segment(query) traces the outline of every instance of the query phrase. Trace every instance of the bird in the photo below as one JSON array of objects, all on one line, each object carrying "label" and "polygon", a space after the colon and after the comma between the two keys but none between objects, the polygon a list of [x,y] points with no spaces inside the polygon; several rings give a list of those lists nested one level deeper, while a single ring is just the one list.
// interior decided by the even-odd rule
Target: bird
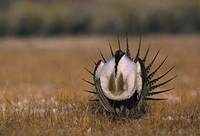
[{"label": "bird", "polygon": [[129,116],[136,114],[140,110],[144,109],[144,107],[149,100],[154,101],[167,100],[167,98],[156,98],[152,96],[170,91],[175,88],[171,88],[157,91],[154,90],[170,82],[176,78],[176,75],[160,83],[157,83],[175,68],[174,66],[170,68],[162,74],[156,77],[155,76],[159,69],[163,66],[166,61],[168,57],[165,57],[159,65],[152,71],[152,67],[160,52],[160,48],[151,60],[148,65],[147,62],[148,55],[150,51],[150,47],[148,47],[143,58],[140,54],[142,39],[140,35],[139,44],[136,56],[132,58],[129,46],[128,36],[126,36],[126,48],[124,52],[121,48],[121,43],[118,37],[118,49],[114,52],[109,42],[110,53],[111,51],[111,57],[107,59],[103,56],[102,52],[98,49],[101,59],[97,61],[98,62],[93,61],[95,65],[93,72],[85,68],[88,73],[92,76],[93,80],[92,82],[85,79],[82,79],[87,83],[95,87],[95,91],[84,90],[87,92],[96,95],[96,99],[91,100],[99,103],[107,113],[115,115],[124,116],[124,115]]}]

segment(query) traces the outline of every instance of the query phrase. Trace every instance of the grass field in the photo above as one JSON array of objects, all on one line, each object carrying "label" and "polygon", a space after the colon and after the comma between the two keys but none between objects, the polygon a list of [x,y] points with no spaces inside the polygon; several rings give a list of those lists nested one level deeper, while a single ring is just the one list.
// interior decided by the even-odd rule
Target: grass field
[{"label": "grass field", "polygon": [[[113,119],[92,110],[88,99],[91,99],[93,96],[81,90],[93,88],[83,82],[81,78],[92,79],[84,69],[86,67],[92,70],[94,66],[90,59],[98,60],[100,57],[96,48],[100,48],[107,58],[111,55],[109,54],[108,39],[114,47],[112,48],[117,48],[117,42],[115,37],[89,37],[85,36],[81,37],[41,38],[30,38],[26,39],[20,38],[6,38],[0,39],[0,131],[0,135],[70,135],[89,135],[94,136],[109,135],[122,136],[134,135],[141,136],[145,135],[184,136],[195,136],[200,135],[200,83],[200,63],[199,59],[200,55],[200,35],[184,35],[180,36],[170,35],[143,36],[142,51],[143,55],[149,44],[151,47],[150,59],[160,47],[162,49],[159,58],[154,66],[158,65],[163,58],[168,55],[169,57],[167,62],[159,72],[162,73],[175,64],[176,68],[168,77],[178,74],[177,79],[163,88],[176,87],[173,91],[162,96],[170,99],[163,102],[149,102],[148,112],[142,118],[137,120],[125,118],[117,119]],[[135,54],[138,44],[138,37],[130,37],[130,44],[133,55]]]}]

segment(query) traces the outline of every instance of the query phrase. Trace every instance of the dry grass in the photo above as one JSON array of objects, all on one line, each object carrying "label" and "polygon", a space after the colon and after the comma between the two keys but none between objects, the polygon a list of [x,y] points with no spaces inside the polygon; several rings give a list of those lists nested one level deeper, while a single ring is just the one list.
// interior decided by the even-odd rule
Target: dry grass
[{"label": "dry grass", "polygon": [[[164,71],[172,65],[176,65],[176,70],[172,74],[176,73],[178,77],[175,82],[171,83],[166,87],[176,87],[173,92],[166,94],[169,100],[164,102],[150,102],[150,107],[147,114],[143,118],[138,120],[128,119],[114,119],[101,114],[97,112],[93,112],[88,101],[91,96],[81,91],[90,87],[81,81],[82,77],[90,78],[88,74],[84,71],[83,67],[93,68],[93,63],[88,59],[91,57],[95,59],[99,58],[96,48],[99,47],[104,53],[108,58],[109,54],[107,43],[109,39],[112,44],[116,45],[116,39],[111,37],[81,37],[75,38],[71,37],[65,38],[49,38],[44,39],[40,38],[20,39],[12,38],[0,39],[0,131],[0,135],[93,135],[137,135],[141,136],[146,135],[200,135],[200,98],[200,87],[199,83],[200,71],[200,65],[199,60],[200,54],[200,38],[198,35],[188,36],[145,36],[143,42],[143,53],[150,43],[154,54],[156,49],[162,48],[162,52],[157,62],[157,65],[166,55],[170,56],[167,63],[160,72]],[[134,54],[138,44],[138,37],[132,37],[130,40],[132,50]]]}]

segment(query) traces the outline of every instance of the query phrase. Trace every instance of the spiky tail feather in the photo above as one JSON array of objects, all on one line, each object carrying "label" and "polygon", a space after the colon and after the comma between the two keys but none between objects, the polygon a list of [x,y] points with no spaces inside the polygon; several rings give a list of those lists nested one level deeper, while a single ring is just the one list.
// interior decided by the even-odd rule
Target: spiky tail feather
[{"label": "spiky tail feather", "polygon": [[[156,85],[153,85],[165,76],[174,69],[174,67],[170,68],[170,69],[160,76],[156,77],[157,78],[152,79],[164,63],[167,59],[168,57],[165,58],[154,71],[150,73],[152,67],[156,59],[159,54],[160,50],[158,50],[156,54],[153,58],[149,65],[146,66],[145,63],[147,56],[149,52],[149,48],[148,48],[143,59],[142,59],[137,55],[136,58],[137,56],[139,62],[141,65],[142,73],[143,85],[141,94],[139,100],[140,98],[139,103],[140,101],[149,100],[167,100],[167,98],[152,98],[147,96],[152,96],[158,94],[159,94],[173,90],[171,89],[167,89],[162,91],[152,92],[153,90],[166,84],[170,82],[176,78],[176,76],[173,77],[163,82]],[[141,47],[139,43],[138,53],[136,54],[141,54],[139,52]]]}]

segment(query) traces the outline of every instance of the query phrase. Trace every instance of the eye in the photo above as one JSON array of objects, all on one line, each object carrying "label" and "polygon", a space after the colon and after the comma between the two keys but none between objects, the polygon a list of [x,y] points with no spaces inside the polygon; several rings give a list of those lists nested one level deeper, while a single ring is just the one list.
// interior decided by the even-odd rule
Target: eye
[{"label": "eye", "polygon": [[[84,81],[88,83],[94,87],[94,91],[86,91],[93,94],[97,97],[94,101],[95,101],[102,106],[105,111],[111,114],[118,115],[134,116],[138,112],[144,112],[145,106],[148,100],[167,100],[167,98],[156,98],[152,96],[166,92],[170,91],[174,88],[172,88],[156,91],[154,90],[161,87],[173,80],[176,76],[170,78],[159,83],[157,82],[162,79],[174,69],[174,67],[168,68],[170,69],[155,78],[155,74],[161,69],[161,67],[166,63],[167,57],[163,59],[161,63],[154,69],[152,71],[152,67],[159,55],[160,51],[159,49],[152,59],[149,58],[148,55],[150,51],[150,48],[147,49],[143,57],[140,56],[141,44],[141,37],[139,41],[139,46],[137,50],[135,57],[131,56],[131,53],[129,47],[128,36],[126,39],[126,49],[124,52],[121,48],[121,44],[118,38],[118,50],[114,51],[109,43],[109,48],[111,53],[111,57],[106,59],[103,54],[99,49],[99,53],[101,58],[98,62],[94,62],[95,66],[93,72],[87,69],[86,70],[92,77],[94,81],[89,81],[84,79]],[[147,59],[151,61],[147,65]]]}]

